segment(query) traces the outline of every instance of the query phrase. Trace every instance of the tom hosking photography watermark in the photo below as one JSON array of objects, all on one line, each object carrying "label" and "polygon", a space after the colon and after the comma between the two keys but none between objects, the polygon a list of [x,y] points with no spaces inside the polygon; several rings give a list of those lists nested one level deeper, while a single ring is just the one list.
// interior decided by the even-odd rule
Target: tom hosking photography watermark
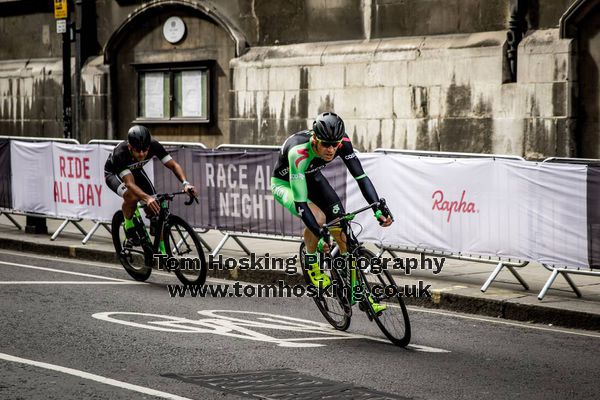
[{"label": "tom hosking photography watermark", "polygon": [[[332,257],[321,254],[319,256],[305,255],[305,265],[314,263],[318,261],[322,268],[356,268],[372,274],[380,274],[384,269],[391,270],[401,270],[406,276],[417,270],[428,271],[436,275],[442,271],[446,258],[425,257],[422,253],[420,257],[391,258],[381,257],[356,257],[349,255],[342,257]],[[299,273],[298,255],[287,257],[280,257],[272,256],[268,253],[261,255],[252,253],[247,257],[238,258],[208,255],[208,269],[213,270],[271,270],[283,271],[287,274],[292,275]],[[196,270],[201,268],[200,259],[169,257],[165,255],[154,255],[158,262],[158,268],[169,270],[179,269],[184,270]],[[425,285],[425,281],[419,280],[417,284],[403,286],[400,290],[400,295],[408,297],[431,297],[430,289],[431,285]]]}]

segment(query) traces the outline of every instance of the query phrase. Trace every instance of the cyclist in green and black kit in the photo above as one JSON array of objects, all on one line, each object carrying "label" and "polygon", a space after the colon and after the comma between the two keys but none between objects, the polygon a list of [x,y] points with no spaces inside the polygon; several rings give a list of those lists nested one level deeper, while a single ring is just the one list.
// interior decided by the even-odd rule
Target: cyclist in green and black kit
[{"label": "cyclist in green and black kit", "polygon": [[[312,129],[293,134],[283,144],[278,162],[271,179],[271,189],[276,200],[285,207],[294,215],[300,217],[305,224],[304,237],[307,254],[316,256],[317,249],[328,253],[331,243],[324,243],[321,225],[334,219],[345,212],[340,198],[320,171],[337,156],[341,157],[346,166],[357,182],[364,197],[369,204],[377,202],[379,198],[371,181],[365,173],[348,136],[345,132],[344,123],[336,113],[326,112],[319,115],[314,122]],[[316,286],[328,287],[331,283],[328,276],[321,271],[319,263],[316,262],[306,266],[312,283]],[[341,229],[330,229],[342,255],[347,254],[346,244]],[[381,226],[388,226],[393,222],[386,210],[374,208],[375,215]],[[383,311],[386,306],[375,303],[369,298],[376,313]]]}]

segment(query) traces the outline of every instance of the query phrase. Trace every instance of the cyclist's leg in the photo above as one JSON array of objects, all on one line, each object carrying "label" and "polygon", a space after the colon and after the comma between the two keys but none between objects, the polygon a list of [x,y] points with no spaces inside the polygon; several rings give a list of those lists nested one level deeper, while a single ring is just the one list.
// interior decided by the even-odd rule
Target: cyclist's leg
[{"label": "cyclist's leg", "polygon": [[[339,197],[327,180],[320,172],[314,174],[314,179],[307,180],[307,186],[310,199],[324,211],[328,222],[346,213]],[[335,239],[340,249],[340,253],[343,257],[347,255],[347,250],[345,234],[341,228],[335,229],[330,228],[330,232]],[[376,302],[369,293],[366,297],[375,314],[379,314],[387,307]]]},{"label": "cyclist's leg", "polygon": [[[319,261],[316,250],[318,239],[308,228],[304,228],[304,240],[306,247],[306,269],[312,283],[316,286],[320,285],[326,287],[330,285],[331,281],[328,276],[323,273],[320,268]],[[276,178],[271,178],[271,189],[275,200],[288,210],[294,216],[299,217],[295,205],[293,197],[293,193],[291,188],[289,182]],[[309,206],[315,217],[318,223],[322,225],[325,221],[325,217],[321,210],[315,205],[309,202]]]},{"label": "cyclist's leg", "polygon": [[[143,169],[138,169],[131,172],[135,180],[135,184],[145,193],[149,195],[154,195],[157,193],[155,188],[152,182]],[[141,215],[137,206],[138,203],[140,203],[145,207],[145,202],[135,196],[132,196],[134,204],[135,219],[141,223],[142,219]],[[159,250],[161,254],[166,254],[166,251],[164,243],[164,239],[161,231],[161,237],[159,243]],[[145,213],[147,217],[151,217],[148,212],[147,208],[144,208]],[[148,235],[144,227],[143,232]],[[150,242],[150,235],[146,237]]]},{"label": "cyclist's leg", "polygon": [[[307,180],[307,187],[309,195],[309,199],[322,211],[325,221],[329,222],[341,215],[345,213],[343,205],[339,197],[327,180],[319,171]],[[340,254],[345,254],[347,250],[345,237],[340,227],[330,228],[330,232],[338,245],[340,250]],[[325,222],[319,222],[321,225]]]}]

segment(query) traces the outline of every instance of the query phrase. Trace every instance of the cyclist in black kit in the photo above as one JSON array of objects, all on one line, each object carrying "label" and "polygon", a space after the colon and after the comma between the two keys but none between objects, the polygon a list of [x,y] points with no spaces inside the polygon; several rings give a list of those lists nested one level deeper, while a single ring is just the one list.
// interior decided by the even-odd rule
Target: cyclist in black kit
[{"label": "cyclist in black kit", "polygon": [[128,139],[117,145],[107,159],[105,166],[105,180],[109,188],[124,199],[122,209],[125,220],[124,226],[127,237],[134,242],[137,238],[134,232],[134,214],[138,213],[137,208],[138,201],[143,202],[152,214],[157,214],[161,208],[153,196],[157,192],[142,167],[155,156],[162,161],[163,165],[171,170],[178,179],[182,182],[183,190],[189,192],[193,197],[197,195],[196,189],[187,181],[183,170],[179,164],[174,160],[160,143],[152,138],[148,129],[141,125],[134,125],[128,130]]},{"label": "cyclist in black kit", "polygon": [[[348,136],[345,132],[344,123],[336,113],[326,112],[319,115],[314,122],[312,130],[307,130],[296,133],[289,137],[282,146],[279,159],[271,179],[271,189],[275,199],[294,215],[300,217],[305,224],[304,237],[307,255],[316,256],[317,249],[329,252],[329,243],[323,243],[323,236],[321,232],[321,225],[334,219],[345,212],[338,195],[320,171],[336,157],[340,157],[356,181],[366,201],[371,204],[380,200],[371,181],[365,173]],[[322,272],[318,262],[306,266],[313,285],[327,287],[331,283],[327,275]],[[389,226],[392,222],[386,206],[380,209],[374,208],[375,217],[382,226]],[[340,248],[341,255],[346,255],[346,244],[340,228],[330,230]],[[376,313],[384,310],[386,306],[371,303]]]}]

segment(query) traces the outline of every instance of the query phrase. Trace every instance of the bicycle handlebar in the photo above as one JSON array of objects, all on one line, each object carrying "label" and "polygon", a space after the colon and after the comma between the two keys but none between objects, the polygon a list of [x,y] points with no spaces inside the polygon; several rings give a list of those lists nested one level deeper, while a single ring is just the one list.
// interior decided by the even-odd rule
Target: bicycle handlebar
[{"label": "bicycle handlebar", "polygon": [[190,198],[190,199],[184,202],[185,205],[189,205],[194,201],[198,204],[198,200],[196,196],[192,196],[190,192],[183,191],[179,191],[179,192],[166,193],[162,193],[154,195],[155,198],[160,202],[163,200],[173,200],[174,197],[178,195],[186,194],[191,197]]},{"label": "bicycle handlebar", "polygon": [[330,236],[328,228],[344,220],[352,220],[358,214],[370,209],[374,206],[378,208],[386,208],[387,212],[393,221],[393,216],[387,207],[385,198],[381,198],[380,200],[372,203],[364,207],[352,212],[343,214],[342,216],[336,218],[328,223],[322,224],[323,239],[326,243],[330,243]]}]

